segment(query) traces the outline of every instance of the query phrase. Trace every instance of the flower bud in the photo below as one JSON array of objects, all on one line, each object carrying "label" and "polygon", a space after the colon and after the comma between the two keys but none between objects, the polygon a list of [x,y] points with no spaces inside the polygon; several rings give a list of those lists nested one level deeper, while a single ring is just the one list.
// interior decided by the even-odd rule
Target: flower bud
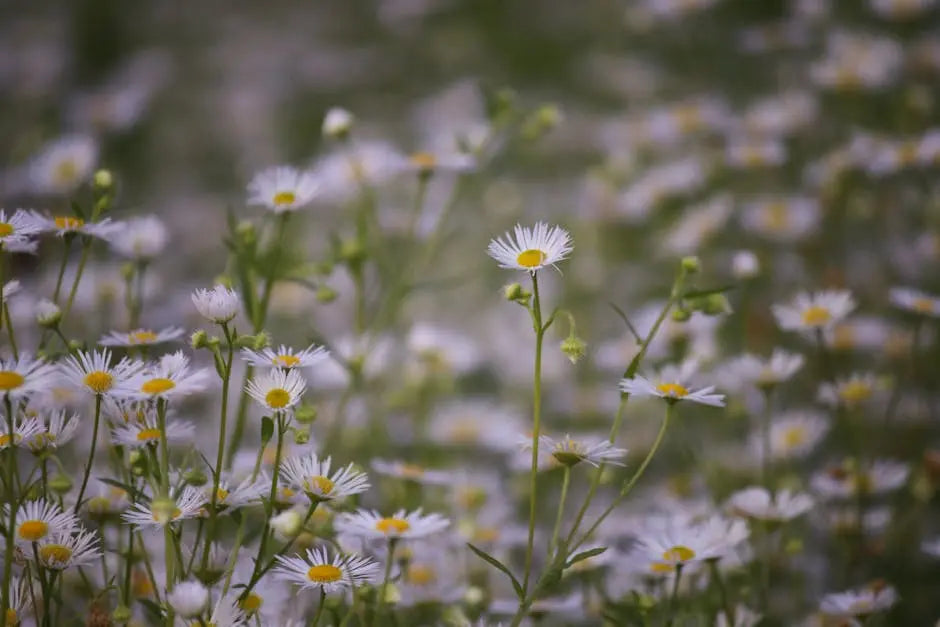
[{"label": "flower bud", "polygon": [[54,303],[47,299],[42,299],[36,306],[36,321],[42,327],[52,329],[57,327],[62,317],[62,313],[59,307]]},{"label": "flower bud", "polygon": [[327,111],[323,121],[322,130],[324,136],[331,139],[345,139],[349,134],[355,122],[355,118],[353,114],[347,110],[340,107],[333,107]]},{"label": "flower bud", "polygon": [[304,424],[311,424],[316,420],[318,413],[316,406],[305,403],[300,403],[295,409],[294,419],[299,423]]},{"label": "flower bud", "polygon": [[734,276],[739,279],[750,279],[755,277],[759,274],[760,270],[759,260],[755,254],[747,249],[736,252],[732,260],[732,272]]},{"label": "flower bud", "polygon": [[712,294],[704,298],[700,311],[705,314],[711,316],[717,316],[731,313],[733,310],[727,298],[724,294]]},{"label": "flower bud", "polygon": [[310,432],[308,428],[302,427],[294,430],[294,440],[295,444],[299,445],[303,445],[309,442],[310,436]]},{"label": "flower bud", "polygon": [[151,508],[153,519],[160,524],[164,525],[173,520],[174,516],[178,514],[178,510],[176,502],[170,498],[164,498],[160,497],[153,500],[151,504]]},{"label": "flower bud", "polygon": [[296,510],[289,509],[271,518],[270,523],[271,528],[286,541],[293,537],[301,530],[303,522],[302,517]]},{"label": "flower bud", "polygon": [[572,364],[576,364],[586,353],[586,343],[578,337],[570,334],[561,344],[561,350],[568,358]]},{"label": "flower bud", "polygon": [[116,623],[125,623],[129,621],[133,618],[133,611],[128,606],[122,605],[118,605],[112,613],[112,620]]},{"label": "flower bud", "polygon": [[207,483],[208,479],[205,473],[202,470],[194,469],[185,473],[183,477],[185,482],[193,486],[197,487],[205,485]]},{"label": "flower bud", "polygon": [[684,322],[688,321],[691,317],[691,312],[685,309],[681,308],[677,308],[672,311],[671,317],[673,321],[678,322]]},{"label": "flower bud", "polygon": [[209,337],[206,331],[202,330],[197,330],[191,335],[190,342],[191,347],[195,350],[198,350],[202,348],[207,348],[209,345],[208,341]]},{"label": "flower bud", "polygon": [[256,242],[257,238],[257,234],[255,225],[251,221],[243,220],[236,225],[236,233],[240,241],[243,245],[250,246]]},{"label": "flower bud", "polygon": [[57,474],[49,479],[49,488],[58,494],[62,495],[66,494],[71,490],[73,483],[71,479],[68,475],[61,474]]},{"label": "flower bud", "polygon": [[110,191],[113,186],[114,182],[113,176],[110,170],[104,169],[98,169],[93,176],[93,185],[96,190],[102,192]]},{"label": "flower bud", "polygon": [[524,306],[528,306],[529,301],[532,295],[518,283],[513,283],[504,286],[503,293],[506,300],[517,303]]},{"label": "flower bud", "polygon": [[315,295],[316,298],[319,303],[327,304],[335,300],[338,295],[334,289],[326,285],[320,285],[317,289]]},{"label": "flower bud", "polygon": [[681,259],[681,267],[688,273],[697,273],[700,269],[700,261],[698,257],[694,256],[688,256]]}]

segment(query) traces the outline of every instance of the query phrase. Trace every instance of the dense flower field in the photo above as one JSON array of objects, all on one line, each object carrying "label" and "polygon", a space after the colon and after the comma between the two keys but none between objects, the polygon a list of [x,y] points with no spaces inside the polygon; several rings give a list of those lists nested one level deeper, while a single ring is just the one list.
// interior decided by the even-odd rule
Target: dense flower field
[{"label": "dense flower field", "polygon": [[[940,619],[939,369],[940,153],[938,3],[933,0],[767,0],[666,0],[549,2],[526,23],[504,5],[386,0],[362,10],[271,4],[273,26],[231,7],[226,27],[193,48],[191,23],[154,9],[128,8],[156,46],[117,54],[94,37],[116,35],[122,8],[92,0],[56,16],[27,13],[0,27],[0,84],[9,87],[0,189],[0,542],[4,625],[369,626],[603,625],[608,626],[920,626]],[[326,23],[376,46],[328,50]],[[299,33],[316,17],[321,41],[312,45]],[[429,85],[406,78],[434,66]],[[71,36],[42,27],[68,22]]]}]

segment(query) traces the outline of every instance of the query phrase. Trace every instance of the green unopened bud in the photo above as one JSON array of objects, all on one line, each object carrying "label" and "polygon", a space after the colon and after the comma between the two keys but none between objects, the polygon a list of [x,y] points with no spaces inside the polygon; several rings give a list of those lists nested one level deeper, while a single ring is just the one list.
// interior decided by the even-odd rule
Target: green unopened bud
[{"label": "green unopened bud", "polygon": [[210,349],[215,350],[220,346],[221,342],[220,338],[213,336],[209,336],[207,340],[207,345]]},{"label": "green unopened bud", "polygon": [[209,347],[208,341],[209,337],[206,331],[202,330],[197,330],[191,335],[190,342],[191,347],[195,350]]},{"label": "green unopened bud", "polygon": [[114,180],[111,171],[104,169],[98,169],[93,176],[93,183],[94,187],[97,191],[104,192],[110,191],[114,184]]},{"label": "green unopened bud", "polygon": [[673,321],[678,322],[685,322],[689,320],[692,315],[690,311],[682,308],[677,308],[672,311],[671,317]]},{"label": "green unopened bud", "polygon": [[689,273],[697,273],[700,269],[700,261],[698,257],[694,256],[688,256],[681,259],[681,265],[682,269]]},{"label": "green unopened bud", "polygon": [[700,310],[707,315],[714,316],[728,314],[733,311],[729,301],[724,294],[711,294],[705,298]]},{"label": "green unopened bud", "polygon": [[518,283],[513,283],[504,286],[503,293],[506,300],[517,303],[524,306],[528,306],[532,294],[526,290]]},{"label": "green unopened bud", "polygon": [[785,552],[790,555],[795,555],[803,552],[804,545],[800,538],[791,538],[786,542],[785,547]]},{"label": "green unopened bud", "polygon": [[137,476],[145,476],[148,470],[148,461],[146,456],[141,450],[132,450],[129,455],[129,462],[132,473]]},{"label": "green unopened bud", "polygon": [[559,108],[553,104],[546,104],[541,106],[529,115],[523,123],[521,131],[521,134],[524,139],[533,140],[539,139],[549,132],[556,128],[562,122],[562,114]]},{"label": "green unopened bud", "polygon": [[120,272],[122,279],[126,282],[132,280],[136,272],[136,268],[134,263],[129,262],[121,265]]},{"label": "green unopened bud", "polygon": [[49,479],[49,488],[58,494],[63,495],[68,493],[71,489],[73,485],[73,481],[69,476],[62,474],[57,474]]},{"label": "green unopened bud", "polygon": [[310,432],[308,428],[302,427],[294,430],[294,440],[295,444],[299,445],[303,445],[309,442],[310,436]]},{"label": "green unopened bud", "polygon": [[568,358],[572,364],[576,364],[585,355],[587,346],[585,342],[575,335],[571,335],[561,342],[561,350]]},{"label": "green unopened bud", "polygon": [[348,239],[341,242],[339,253],[340,259],[348,265],[355,266],[362,263],[366,257],[366,250],[360,241],[356,239]]},{"label": "green unopened bud", "polygon": [[243,220],[238,223],[235,228],[236,235],[241,243],[246,246],[254,245],[257,240],[257,231],[255,225],[251,221]]},{"label": "green unopened bud", "polygon": [[54,303],[47,299],[43,299],[38,302],[35,310],[37,323],[42,327],[52,329],[57,327],[62,318],[62,313],[59,307]]},{"label": "green unopened bud", "polygon": [[125,623],[130,621],[133,617],[133,611],[129,607],[122,605],[118,605],[112,613],[112,620],[117,623]]},{"label": "green unopened bud", "polygon": [[83,343],[78,340],[73,339],[68,342],[68,348],[69,352],[75,352],[83,349]]},{"label": "green unopened bud", "polygon": [[300,403],[295,410],[294,418],[297,422],[303,424],[311,424],[316,420],[318,413],[316,406],[305,403]]},{"label": "green unopened bud", "polygon": [[390,605],[395,605],[401,601],[401,594],[397,586],[392,583],[390,583],[385,587],[384,602]]},{"label": "green unopened bud", "polygon": [[444,624],[449,627],[465,627],[471,624],[471,622],[461,608],[454,606],[448,606],[442,614],[441,619]]},{"label": "green unopened bud", "polygon": [[270,336],[267,332],[263,331],[254,336],[254,341],[252,347],[255,351],[260,350],[266,347],[270,344]]},{"label": "green unopened bud", "polygon": [[332,302],[337,298],[338,294],[334,289],[327,285],[321,285],[317,289],[315,295],[317,301],[324,304]]},{"label": "green unopened bud", "polygon": [[517,93],[510,88],[502,88],[494,94],[490,100],[488,110],[488,115],[491,121],[497,124],[504,122],[507,118],[511,116],[516,109]]},{"label": "green unopened bud", "polygon": [[185,482],[193,486],[198,487],[205,485],[207,483],[208,479],[206,475],[202,470],[194,469],[185,473],[183,477]]}]

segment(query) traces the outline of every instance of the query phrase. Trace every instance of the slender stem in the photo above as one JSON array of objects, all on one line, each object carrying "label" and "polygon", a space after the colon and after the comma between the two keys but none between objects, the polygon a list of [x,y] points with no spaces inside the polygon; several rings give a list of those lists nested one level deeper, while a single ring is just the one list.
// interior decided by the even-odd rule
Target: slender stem
[{"label": "slender stem", "polygon": [[[285,427],[284,422],[284,417],[279,414],[276,416],[277,424],[277,436],[276,451],[268,502],[266,505],[266,518],[260,540],[258,552],[255,561],[252,577],[253,581],[258,573],[265,550],[270,529],[270,521],[273,514],[276,496]],[[242,597],[247,596],[243,592]]]},{"label": "slender stem", "polygon": [[251,577],[241,596],[247,596],[260,579],[276,564],[278,556],[284,555],[292,547],[294,543],[303,531],[305,526],[321,501],[315,500],[310,504],[303,520],[296,533],[275,553],[264,567]]},{"label": "slender stem", "polygon": [[87,237],[83,244],[78,267],[65,305],[62,312],[62,319],[66,320],[70,312],[88,259],[92,244],[92,237]]},{"label": "slender stem", "polygon": [[734,613],[728,599],[727,591],[724,582],[718,569],[717,560],[711,559],[707,561],[710,571],[711,578],[718,588],[722,610],[725,616],[728,627],[734,627],[735,623],[734,617]]},{"label": "slender stem", "polygon": [[63,252],[58,271],[56,282],[52,299],[54,303],[58,304],[60,294],[64,276],[67,265],[72,239],[72,237],[65,237],[63,240]]},{"label": "slender stem", "polygon": [[387,588],[390,577],[392,567],[394,560],[394,555],[398,540],[398,538],[389,538],[387,548],[387,559],[384,572],[383,581],[378,595],[376,599],[375,615],[373,617],[373,625],[377,622],[384,605],[387,592]]},{"label": "slender stem", "polygon": [[254,328],[254,332],[258,333],[264,326],[268,312],[269,303],[274,284],[275,284],[282,254],[284,237],[291,212],[287,211],[278,216],[277,232],[274,244],[274,251],[269,268],[260,302],[257,310],[253,318]]},{"label": "slender stem", "polygon": [[666,624],[669,627],[673,626],[677,612],[677,600],[679,587],[684,564],[680,563],[676,565],[675,575],[670,600],[670,616]]},{"label": "slender stem", "polygon": [[318,627],[325,607],[326,593],[325,589],[321,585],[320,591],[320,595],[318,608],[314,617],[311,627]]},{"label": "slender stem", "polygon": [[549,545],[549,559],[551,559],[553,553],[557,546],[558,537],[566,501],[570,480],[571,468],[567,464],[564,468],[563,480],[557,513],[551,541]]},{"label": "slender stem", "polygon": [[[7,458],[6,473],[7,500],[10,504],[10,518],[7,527],[7,538],[4,556],[4,567],[2,597],[2,609],[4,616],[10,607],[10,589],[11,585],[13,554],[15,547],[15,525],[18,503],[16,491],[14,484],[14,476],[16,461],[16,447],[8,446],[5,453]],[[12,444],[14,428],[13,412],[9,394],[4,394],[4,401],[8,433]]]},{"label": "slender stem", "polygon": [[247,382],[250,380],[253,373],[253,366],[247,365],[244,373],[243,380],[241,385],[238,406],[236,410],[236,416],[235,425],[228,446],[228,452],[226,464],[226,469],[231,468],[235,455],[240,447],[244,432],[247,417],[248,399],[248,395],[246,390]]},{"label": "slender stem", "polygon": [[531,571],[533,555],[537,502],[537,480],[541,411],[541,361],[544,330],[542,326],[542,319],[540,297],[536,272],[532,272],[533,302],[531,312],[536,335],[533,382],[533,421],[531,446],[532,450],[530,476],[530,500],[527,545],[525,559],[523,587],[523,596],[527,593]]},{"label": "slender stem", "polygon": [[93,427],[92,441],[88,458],[85,467],[82,481],[73,513],[78,514],[87,485],[96,450],[100,420],[102,398],[100,394],[96,394],[95,399],[95,411]]},{"label": "slender stem", "polygon": [[768,492],[772,497],[774,493],[774,483],[772,475],[772,468],[771,457],[772,449],[770,432],[770,428],[772,408],[772,387],[766,387],[762,389],[763,395],[763,409],[760,419],[761,451],[761,484]]}]

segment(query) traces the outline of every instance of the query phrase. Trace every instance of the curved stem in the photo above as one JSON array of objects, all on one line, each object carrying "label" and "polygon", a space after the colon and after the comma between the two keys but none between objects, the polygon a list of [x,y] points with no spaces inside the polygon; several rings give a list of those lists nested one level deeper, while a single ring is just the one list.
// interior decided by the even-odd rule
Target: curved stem
[{"label": "curved stem", "polygon": [[100,420],[102,398],[100,394],[96,394],[95,399],[95,411],[93,427],[92,441],[88,458],[85,467],[82,481],[73,513],[77,515],[80,509],[82,501],[86,488],[94,458],[98,436]]},{"label": "curved stem", "polygon": [[278,216],[278,221],[276,238],[274,242],[274,253],[271,260],[270,268],[258,308],[253,317],[254,331],[256,334],[262,329],[265,323],[268,311],[269,303],[274,284],[275,284],[282,254],[284,236],[286,231],[287,224],[291,214],[290,212],[285,212]]},{"label": "curved stem", "polygon": [[325,590],[321,585],[320,592],[320,596],[318,608],[314,617],[311,627],[318,627],[322,615],[325,607],[326,594]]},{"label": "curved stem", "polygon": [[666,625],[670,627],[674,624],[677,612],[677,603],[678,591],[682,573],[683,565],[684,564],[680,563],[676,565],[675,575],[670,600],[670,615]]},{"label": "curved stem", "polygon": [[[270,523],[274,510],[274,505],[276,500],[277,488],[285,428],[283,415],[277,415],[277,438],[276,449],[272,479],[268,502],[266,508],[266,517],[261,536],[257,555],[255,559],[255,564],[252,576],[252,580],[257,581],[256,577],[260,569],[260,565],[265,551],[270,529]],[[240,596],[241,599],[247,596],[247,592],[243,592]]]},{"label": "curved stem", "polygon": [[548,553],[550,559],[556,547],[567,496],[570,481],[571,467],[566,465],[564,469],[563,481],[557,514]]},{"label": "curved stem", "polygon": [[387,588],[390,577],[392,565],[394,561],[394,555],[397,544],[398,538],[389,538],[388,542],[387,557],[382,585],[376,600],[376,604],[375,613],[373,617],[373,625],[379,620],[379,616],[384,605],[387,592]]}]

